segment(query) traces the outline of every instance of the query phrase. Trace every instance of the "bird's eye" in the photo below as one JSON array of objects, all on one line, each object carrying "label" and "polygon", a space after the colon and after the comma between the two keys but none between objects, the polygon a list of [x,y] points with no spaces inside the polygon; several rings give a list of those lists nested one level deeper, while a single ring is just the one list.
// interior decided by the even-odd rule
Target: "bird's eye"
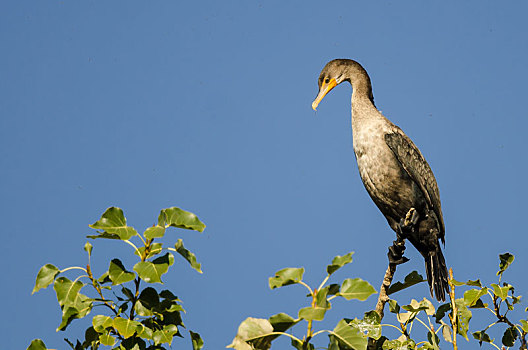
[{"label": "bird's eye", "polygon": [[325,84],[328,84],[330,80],[331,79],[327,78],[325,80]]}]

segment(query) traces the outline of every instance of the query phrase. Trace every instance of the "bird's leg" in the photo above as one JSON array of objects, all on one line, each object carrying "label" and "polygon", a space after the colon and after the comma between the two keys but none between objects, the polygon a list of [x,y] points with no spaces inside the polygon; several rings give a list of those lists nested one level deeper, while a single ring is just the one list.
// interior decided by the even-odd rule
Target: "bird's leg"
[{"label": "bird's leg", "polygon": [[403,256],[405,249],[405,240],[403,232],[400,224],[397,224],[396,228],[397,240],[393,241],[393,245],[389,247],[388,258],[390,264],[397,265],[402,264],[408,261],[409,259]]},{"label": "bird's leg", "polygon": [[417,224],[419,218],[419,214],[415,208],[411,208],[403,219],[396,226],[396,230],[397,240],[393,241],[393,245],[389,247],[388,257],[389,259],[389,263],[397,265],[407,262],[409,259],[403,256],[405,249],[405,239],[409,233],[414,232],[415,225]]}]

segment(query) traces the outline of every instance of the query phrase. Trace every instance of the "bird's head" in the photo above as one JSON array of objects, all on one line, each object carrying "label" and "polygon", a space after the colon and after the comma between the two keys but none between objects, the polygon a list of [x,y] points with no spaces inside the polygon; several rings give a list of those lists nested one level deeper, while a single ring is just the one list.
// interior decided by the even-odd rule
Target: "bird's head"
[{"label": "bird's head", "polygon": [[351,82],[357,78],[355,77],[366,77],[369,87],[370,85],[370,81],[366,72],[360,64],[353,60],[347,59],[334,59],[326,64],[319,76],[318,82],[319,92],[312,104],[312,108],[315,110],[323,98],[336,86],[345,81]]}]

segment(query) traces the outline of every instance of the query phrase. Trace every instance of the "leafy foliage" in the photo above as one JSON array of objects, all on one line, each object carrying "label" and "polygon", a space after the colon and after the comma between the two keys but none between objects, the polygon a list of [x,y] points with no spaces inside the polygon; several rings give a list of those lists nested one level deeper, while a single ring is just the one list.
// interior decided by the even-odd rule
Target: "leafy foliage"
[{"label": "leafy foliage", "polygon": [[[183,246],[183,242],[180,238],[173,248],[164,246],[163,242],[154,242],[154,240],[163,238],[168,227],[182,228],[202,232],[206,227],[194,214],[175,207],[164,209],[160,212],[157,225],[147,228],[141,236],[133,227],[129,226],[121,208],[111,207],[104,212],[99,220],[89,226],[98,232],[87,237],[94,239],[107,239],[118,240],[132,247],[138,262],[130,269],[118,258],[111,259],[107,270],[98,278],[93,277],[91,259],[93,247],[88,241],[83,248],[88,253],[88,263],[85,267],[69,267],[62,270],[51,264],[44,265],[38,272],[33,293],[53,285],[62,314],[62,319],[57,330],[64,331],[73,320],[87,317],[96,306],[103,306],[104,309],[98,308],[99,313],[91,318],[91,322],[85,333],[85,340],[77,340],[75,344],[69,340],[65,339],[72,349],[77,350],[89,349],[94,350],[105,346],[121,350],[166,349],[166,345],[171,346],[175,336],[182,337],[183,325],[181,300],[168,290],[157,291],[151,284],[162,283],[162,277],[174,263],[174,255],[170,252],[176,252],[184,257],[195,270],[201,273],[201,265],[196,262],[196,256]],[[205,344],[198,333],[189,330],[190,344],[194,350],[200,350]],[[41,339],[35,339],[30,343],[29,350],[43,350],[47,349]],[[70,270],[81,271],[81,275],[72,281],[62,274]],[[134,238],[142,244],[138,247],[130,240]],[[87,290],[92,292],[93,296],[85,294]],[[142,288],[142,283],[148,284]]]},{"label": "leafy foliage", "polygon": [[[266,350],[271,348],[273,340],[280,336],[290,337],[292,347],[299,350],[316,349],[311,339],[323,333],[329,334],[328,350],[429,349],[437,349],[451,347],[458,349],[457,336],[463,337],[466,341],[470,340],[469,334],[481,345],[486,342],[497,349],[501,349],[487,332],[490,328],[505,325],[500,341],[504,347],[512,347],[519,341],[522,350],[527,348],[526,337],[528,330],[528,320],[521,319],[517,324],[511,321],[508,315],[520,301],[521,297],[514,294],[515,289],[511,284],[500,282],[503,275],[515,258],[509,253],[501,254],[499,258],[499,282],[485,287],[479,279],[460,282],[451,277],[450,281],[450,301],[435,308],[432,302],[425,297],[420,301],[412,299],[410,303],[400,306],[395,299],[388,299],[389,311],[395,315],[397,324],[381,324],[380,315],[375,311],[366,312],[362,319],[341,319],[333,330],[313,331],[314,322],[323,320],[327,311],[331,309],[331,300],[338,297],[348,300],[355,299],[363,302],[376,292],[369,283],[359,278],[346,278],[341,285],[335,284],[326,285],[331,275],[338,269],[351,262],[352,252],[343,256],[336,256],[326,270],[327,275],[318,288],[312,290],[303,280],[304,268],[287,268],[279,271],[268,280],[271,289],[294,284],[304,285],[309,291],[310,305],[299,310],[297,320],[287,316],[285,326],[280,330],[274,327],[271,319],[247,318],[240,326],[233,342],[228,346],[237,350]],[[470,332],[470,324],[474,313],[481,310],[490,311],[495,317],[486,329]],[[405,277],[403,282],[397,282],[390,286],[387,294],[391,296],[402,290],[427,280],[414,271]],[[306,336],[297,337],[291,333],[283,333],[287,329],[304,320],[307,325]],[[397,329],[400,335],[395,339],[388,338],[382,334],[386,328]],[[465,287],[462,297],[455,298],[456,287]],[[422,325],[426,330],[422,333],[418,332],[414,324]],[[449,345],[441,345],[442,340]]]},{"label": "leafy foliage", "polygon": [[[400,291],[426,281],[416,270],[408,274],[402,282],[394,282],[383,295],[396,324],[380,323],[384,313],[369,310],[360,318],[342,318],[333,329],[314,330],[316,322],[323,321],[332,306],[333,299],[367,301],[376,291],[370,283],[358,277],[345,279],[340,283],[327,284],[336,271],[351,263],[353,251],[341,256],[335,256],[326,268],[326,275],[317,288],[312,288],[303,280],[305,269],[301,267],[290,267],[279,270],[268,281],[271,290],[291,285],[302,285],[308,292],[308,304],[297,311],[297,318],[281,313],[265,318],[248,317],[239,326],[236,336],[228,347],[238,350],[269,350],[277,337],[289,337],[292,347],[298,350],[315,350],[313,339],[323,334],[328,336],[327,350],[434,349],[452,347],[457,350],[458,339],[472,340],[499,349],[520,344],[520,349],[527,349],[528,319],[513,321],[511,312],[520,304],[521,296],[516,296],[514,286],[501,280],[514,261],[514,256],[509,253],[499,255],[498,281],[487,286],[478,279],[461,282],[454,279],[451,270],[449,301],[436,307],[427,298],[412,300],[407,304],[400,305],[393,295]],[[113,258],[99,278],[94,277],[91,264],[92,244],[88,242],[83,246],[89,258],[86,267],[77,266],[61,269],[51,264],[44,265],[38,272],[33,293],[52,285],[62,312],[61,320],[57,330],[64,331],[74,320],[86,318],[97,307],[98,313],[92,316],[83,340],[72,341],[65,339],[73,350],[94,350],[106,347],[122,350],[162,350],[172,346],[174,337],[183,337],[182,301],[169,290],[155,288],[163,283],[163,277],[175,262],[174,251],[196,271],[202,274],[201,265],[194,254],[184,246],[181,238],[172,246],[167,246],[159,239],[166,238],[168,228],[173,227],[202,232],[206,227],[195,215],[175,207],[164,209],[159,214],[157,223],[140,234],[129,226],[121,208],[111,207],[91,226],[97,233],[87,237],[93,239],[108,239],[120,241],[132,247],[137,261],[131,268],[117,258]],[[471,331],[471,320],[478,311],[494,317],[487,327]],[[194,350],[201,350],[205,344],[198,333],[189,330],[189,342]],[[34,339],[27,350],[47,350],[43,340]],[[295,336],[292,330],[298,328],[298,324],[306,324],[305,336]],[[71,281],[64,273],[71,270],[80,271],[80,275]],[[490,329],[500,328],[501,335],[498,340],[491,337]],[[394,330],[398,332],[396,337],[392,337]]]},{"label": "leafy foliage", "polygon": [[[352,262],[353,251],[343,256],[336,256],[326,268],[327,275],[317,289],[313,289],[303,281],[304,268],[287,268],[277,271],[274,276],[269,278],[269,287],[273,289],[295,284],[304,286],[309,291],[310,305],[298,310],[298,318],[294,319],[286,314],[281,314],[273,316],[268,319],[248,318],[240,324],[238,331],[233,341],[228,347],[238,350],[263,349],[270,349],[272,340],[280,336],[287,336],[291,338],[291,343],[294,348],[301,350],[315,348],[310,340],[317,335],[328,332],[329,338],[329,349],[365,349],[369,337],[379,339],[381,335],[380,317],[376,312],[367,312],[362,320],[342,319],[333,330],[323,330],[314,332],[313,327],[314,321],[323,321],[327,311],[331,309],[331,300],[338,297],[348,300],[354,299],[364,301],[377,292],[372,286],[361,278],[345,279],[341,285],[335,284],[326,285],[332,274],[340,268]],[[284,331],[304,320],[307,324],[307,335],[301,339]]]}]

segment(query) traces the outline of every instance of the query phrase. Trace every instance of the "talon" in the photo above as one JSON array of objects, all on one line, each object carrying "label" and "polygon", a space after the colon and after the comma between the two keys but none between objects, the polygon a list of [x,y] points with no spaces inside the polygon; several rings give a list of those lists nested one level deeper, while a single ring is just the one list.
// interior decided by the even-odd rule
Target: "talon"
[{"label": "talon", "polygon": [[390,264],[396,265],[400,265],[410,260],[408,258],[403,256],[397,257],[393,256],[390,252],[386,255],[388,255],[388,259]]},{"label": "talon", "polygon": [[409,261],[409,259],[403,256],[403,254],[405,250],[405,246],[404,241],[393,241],[393,245],[388,248],[388,250],[389,250],[387,254],[390,265],[391,264],[397,265],[402,264],[408,261]]}]

